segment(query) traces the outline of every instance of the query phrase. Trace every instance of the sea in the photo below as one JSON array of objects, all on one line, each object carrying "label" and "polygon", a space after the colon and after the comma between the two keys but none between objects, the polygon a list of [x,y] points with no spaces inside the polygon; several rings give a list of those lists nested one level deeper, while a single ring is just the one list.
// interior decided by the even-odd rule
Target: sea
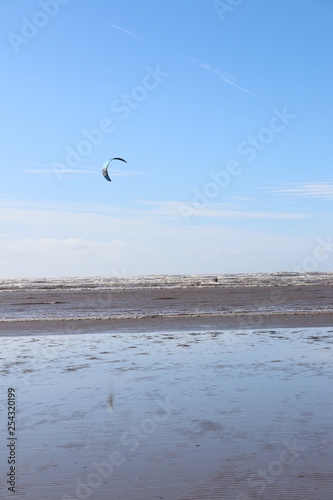
[{"label": "sea", "polygon": [[115,277],[86,277],[6,279],[0,280],[0,323],[11,322],[88,320],[163,318],[177,318],[228,317],[245,315],[322,314],[333,314],[333,273],[285,273],[272,273],[205,275],[162,275]]}]

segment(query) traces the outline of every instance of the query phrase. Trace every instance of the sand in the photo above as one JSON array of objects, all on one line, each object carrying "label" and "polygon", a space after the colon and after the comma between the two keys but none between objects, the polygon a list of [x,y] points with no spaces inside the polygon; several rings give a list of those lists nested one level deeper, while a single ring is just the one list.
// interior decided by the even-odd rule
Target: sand
[{"label": "sand", "polygon": [[[1,395],[5,402],[8,387],[15,388],[17,409],[16,476],[16,498],[33,499],[155,500],[226,499],[332,499],[333,459],[332,424],[332,360],[333,330],[326,328],[281,329],[264,330],[231,330],[143,333],[100,333],[80,335],[15,336],[1,338]],[[0,418],[4,429],[1,440],[1,498],[14,498],[4,484],[7,469],[6,428],[6,408],[2,404]]]}]

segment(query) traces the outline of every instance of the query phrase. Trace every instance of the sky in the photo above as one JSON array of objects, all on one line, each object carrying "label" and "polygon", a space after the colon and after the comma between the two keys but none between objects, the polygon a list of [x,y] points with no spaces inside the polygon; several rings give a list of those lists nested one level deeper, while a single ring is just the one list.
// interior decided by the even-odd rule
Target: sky
[{"label": "sky", "polygon": [[[332,224],[333,178],[332,173],[333,1],[327,0],[17,0],[2,0],[0,20],[1,88],[0,278],[95,276],[122,276],[152,274],[201,274],[333,271],[333,241]],[[112,161],[108,171],[113,182],[107,182],[102,175],[103,162],[112,157],[123,157],[127,162]]]}]

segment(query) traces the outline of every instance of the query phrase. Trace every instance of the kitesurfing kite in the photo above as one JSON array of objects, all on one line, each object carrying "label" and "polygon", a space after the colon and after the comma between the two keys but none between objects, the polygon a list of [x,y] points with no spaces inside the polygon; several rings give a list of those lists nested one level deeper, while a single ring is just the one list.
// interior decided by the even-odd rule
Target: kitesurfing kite
[{"label": "kitesurfing kite", "polygon": [[127,163],[126,160],[125,160],[121,158],[115,157],[116,158],[112,158],[106,161],[103,165],[102,171],[103,175],[106,180],[111,182],[111,178],[109,177],[108,170],[109,165],[112,160],[119,160],[124,162]]}]

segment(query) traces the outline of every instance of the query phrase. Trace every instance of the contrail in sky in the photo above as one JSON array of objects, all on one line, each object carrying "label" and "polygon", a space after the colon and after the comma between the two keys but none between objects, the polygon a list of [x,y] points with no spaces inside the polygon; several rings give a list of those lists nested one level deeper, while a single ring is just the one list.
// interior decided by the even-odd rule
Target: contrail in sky
[{"label": "contrail in sky", "polygon": [[245,92],[257,98],[261,99],[261,97],[247,89],[237,84],[233,81],[231,80],[235,77],[233,77],[226,72],[221,70],[217,68],[214,68],[207,64],[201,63],[200,65],[201,69],[202,69],[211,73],[217,76],[223,80],[226,83],[236,88],[241,91]]},{"label": "contrail in sky", "polygon": [[140,40],[140,38],[135,35],[130,31],[126,29],[112,23],[108,21],[107,20],[107,24],[113,28],[123,32],[135,39]]}]

